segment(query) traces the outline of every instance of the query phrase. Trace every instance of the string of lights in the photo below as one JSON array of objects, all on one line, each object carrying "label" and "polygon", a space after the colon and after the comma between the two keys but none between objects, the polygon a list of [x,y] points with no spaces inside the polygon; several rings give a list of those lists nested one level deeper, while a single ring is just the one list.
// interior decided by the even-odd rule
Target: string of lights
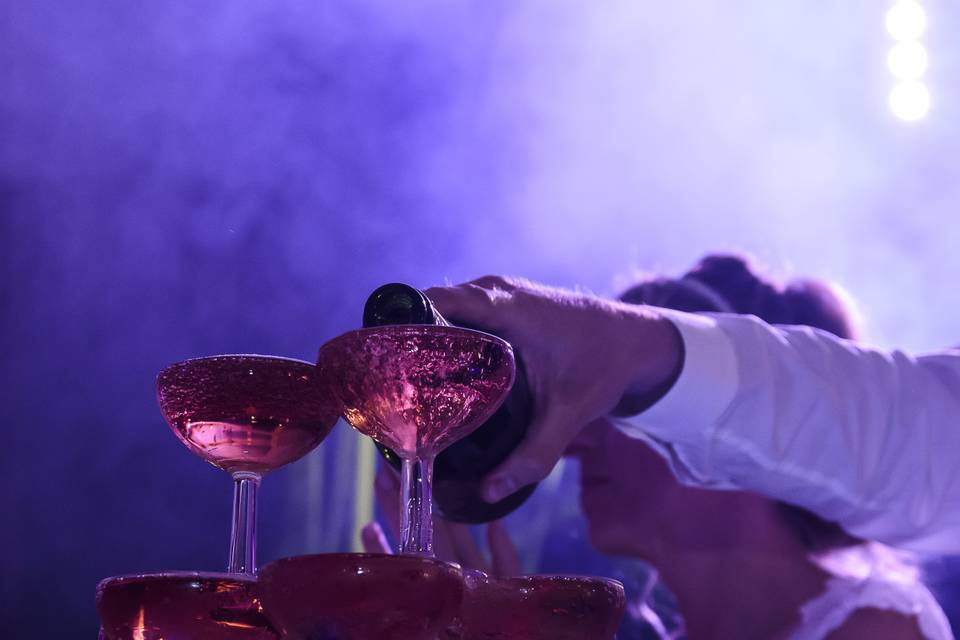
[{"label": "string of lights", "polygon": [[887,12],[885,21],[887,31],[894,41],[887,58],[887,65],[896,82],[889,95],[889,105],[894,115],[905,121],[917,121],[926,116],[930,108],[931,100],[929,89],[923,79],[928,67],[929,59],[928,53],[921,41],[927,26],[927,15],[922,5],[915,0],[898,0]]}]

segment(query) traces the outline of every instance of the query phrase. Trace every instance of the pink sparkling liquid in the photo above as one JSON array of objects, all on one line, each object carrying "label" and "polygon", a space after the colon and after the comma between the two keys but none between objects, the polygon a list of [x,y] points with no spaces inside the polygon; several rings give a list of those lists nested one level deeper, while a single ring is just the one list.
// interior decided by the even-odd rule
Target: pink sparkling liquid
[{"label": "pink sparkling liquid", "polygon": [[198,638],[206,640],[275,640],[280,637],[272,628],[263,611],[256,582],[254,578],[226,574],[177,572],[171,573],[123,576],[104,580],[97,587],[97,606],[106,640],[184,640]]},{"label": "pink sparkling liquid", "polygon": [[303,361],[265,356],[229,355],[189,360],[169,366],[158,375],[157,386],[161,411],[180,439],[193,451],[214,465],[232,473],[244,471],[263,474],[302,457],[323,440],[337,421],[336,409],[318,385],[315,366]]},{"label": "pink sparkling liquid", "polygon": [[260,575],[260,587],[268,618],[286,640],[434,640],[451,621],[459,609],[463,592],[463,581],[459,566],[429,558],[399,555],[357,554],[336,553],[302,556],[278,560],[265,566]]},{"label": "pink sparkling liquid", "polygon": [[512,349],[509,344],[495,336],[462,328],[428,325],[391,325],[351,331],[323,345],[318,356],[318,370],[323,384],[341,403],[344,416],[354,428],[409,459],[430,457],[471,432],[493,414],[513,384],[515,367]]},{"label": "pink sparkling liquid", "polygon": [[541,575],[498,578],[471,571],[466,577],[466,589],[458,620],[446,633],[443,640],[513,640],[519,638],[526,640],[609,640],[614,638],[625,609],[626,601],[622,585],[611,579],[577,576]]}]

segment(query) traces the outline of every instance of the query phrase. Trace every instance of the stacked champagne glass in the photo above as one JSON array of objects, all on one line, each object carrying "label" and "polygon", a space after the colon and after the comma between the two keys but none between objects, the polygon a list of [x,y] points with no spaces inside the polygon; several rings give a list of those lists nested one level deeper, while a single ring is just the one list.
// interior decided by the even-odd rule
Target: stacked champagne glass
[{"label": "stacked champagne glass", "polygon": [[[626,603],[621,585],[613,580],[567,576],[492,577],[434,558],[432,546],[432,469],[437,454],[484,423],[504,400],[515,380],[516,366],[512,347],[500,338],[480,331],[438,324],[398,324],[353,330],[322,345],[316,364],[276,357],[235,355],[193,359],[166,367],[158,377],[158,398],[163,415],[181,441],[193,452],[234,476],[235,492],[228,572],[170,572],[106,578],[97,587],[97,604],[105,640],[261,640],[269,639],[332,640],[537,639],[612,638]],[[264,474],[304,456],[326,437],[341,415],[354,428],[395,452],[401,461],[401,531],[398,555],[338,553],[292,557],[269,563],[258,572],[255,559],[257,490]]]}]

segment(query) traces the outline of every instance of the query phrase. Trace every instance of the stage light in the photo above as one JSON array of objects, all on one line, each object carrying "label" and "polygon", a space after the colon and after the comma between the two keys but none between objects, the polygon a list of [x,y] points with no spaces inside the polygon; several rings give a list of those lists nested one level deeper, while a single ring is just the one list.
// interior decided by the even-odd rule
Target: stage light
[{"label": "stage light", "polygon": [[915,80],[922,77],[928,67],[928,55],[924,46],[917,42],[900,42],[891,49],[888,56],[888,68],[895,77],[904,80]]},{"label": "stage light", "polygon": [[912,0],[899,0],[886,14],[886,27],[891,36],[896,40],[905,41],[915,40],[922,35],[926,27],[926,13],[920,4]]},{"label": "stage light", "polygon": [[889,96],[889,104],[892,111],[898,118],[907,121],[916,121],[922,119],[930,109],[930,95],[926,85],[918,81],[910,80],[898,84],[894,87]]}]

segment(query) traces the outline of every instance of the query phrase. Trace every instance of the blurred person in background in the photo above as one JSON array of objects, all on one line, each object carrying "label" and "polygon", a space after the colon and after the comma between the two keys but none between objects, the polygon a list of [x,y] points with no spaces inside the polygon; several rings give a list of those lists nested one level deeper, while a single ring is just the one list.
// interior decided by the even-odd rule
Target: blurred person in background
[{"label": "blurred person in background", "polygon": [[[564,452],[581,463],[581,503],[588,525],[590,543],[599,551],[614,556],[639,558],[651,563],[674,592],[690,638],[857,638],[941,640],[952,637],[946,618],[907,558],[876,541],[850,533],[841,526],[796,505],[725,485],[729,491],[707,491],[697,485],[709,484],[693,474],[712,465],[710,450],[692,463],[638,424],[644,413],[629,418],[603,417],[590,421]],[[825,332],[842,339],[857,338],[856,321],[841,291],[826,283],[804,279],[783,287],[758,275],[743,257],[709,256],[681,278],[653,278],[633,287],[621,296],[622,302],[697,313],[749,314],[792,331]],[[469,566],[509,575],[520,567],[501,522],[488,529],[492,563],[485,561],[466,531],[446,530],[460,541],[446,547],[446,556]],[[580,311],[596,306],[615,318],[624,307],[607,307],[597,299],[524,285],[530,292],[520,291],[520,305],[545,297],[560,309]],[[680,636],[668,632],[648,607],[631,608],[631,615],[645,618],[664,638]],[[627,639],[648,635],[633,623]],[[505,293],[487,293],[495,306]],[[607,340],[605,334],[592,334],[586,341]],[[789,449],[790,441],[777,444]]]},{"label": "blurred person in background", "polygon": [[[685,468],[681,463],[674,472],[670,449],[622,421],[599,418],[578,433],[566,452],[581,462],[581,506],[586,517],[591,545],[609,555],[640,558],[651,563],[675,596],[690,638],[788,638],[801,640],[873,638],[879,640],[952,639],[948,621],[906,557],[879,543],[858,537],[800,507],[744,491],[712,491],[682,483]],[[734,256],[708,256],[682,278],[653,278],[626,291],[621,300],[690,312],[750,313],[770,323],[812,326],[846,339],[857,337],[854,317],[842,294],[828,283],[803,279],[783,287],[758,275],[744,259]]]},{"label": "blurred person in background", "polygon": [[[578,433],[597,418],[617,418],[622,428],[656,443],[682,481],[703,487],[744,489],[801,507],[861,538],[919,552],[948,554],[960,552],[960,432],[960,350],[946,350],[921,356],[878,350],[839,336],[843,327],[812,328],[809,317],[780,318],[776,309],[754,308],[732,294],[725,313],[691,313],[604,299],[598,296],[539,285],[525,280],[491,276],[468,283],[426,290],[442,314],[456,323],[480,326],[507,339],[523,357],[536,411],[526,437],[516,451],[484,480],[484,497],[492,502],[546,476]],[[700,276],[695,268],[688,280],[713,286]],[[789,287],[782,292],[785,301],[803,290]]]}]

